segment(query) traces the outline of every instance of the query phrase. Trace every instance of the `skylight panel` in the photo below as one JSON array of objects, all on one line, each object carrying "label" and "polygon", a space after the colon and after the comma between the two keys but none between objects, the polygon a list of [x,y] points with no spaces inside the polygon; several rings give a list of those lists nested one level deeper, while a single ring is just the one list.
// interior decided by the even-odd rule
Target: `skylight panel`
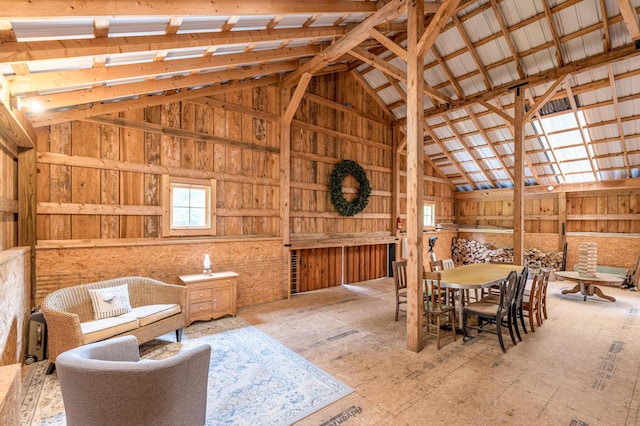
[{"label": "skylight panel", "polygon": [[549,117],[542,117],[540,121],[541,121],[543,127],[547,133],[550,133],[570,129],[574,129],[578,127],[578,124],[573,113],[566,113],[568,114],[556,115]]},{"label": "skylight panel", "polygon": [[551,146],[557,149],[559,147],[564,147],[578,145],[582,145],[583,141],[582,136],[579,130],[575,130],[571,131],[552,134],[548,134],[548,140]]}]

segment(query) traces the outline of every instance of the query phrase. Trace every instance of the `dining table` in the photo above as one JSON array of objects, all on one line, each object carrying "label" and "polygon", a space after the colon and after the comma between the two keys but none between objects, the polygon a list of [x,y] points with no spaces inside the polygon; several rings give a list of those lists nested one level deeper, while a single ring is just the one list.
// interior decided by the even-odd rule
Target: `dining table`
[{"label": "dining table", "polygon": [[614,297],[604,294],[600,288],[597,285],[612,283],[619,285],[624,282],[624,278],[617,275],[597,272],[595,275],[588,275],[582,274],[576,271],[557,271],[555,273],[556,277],[560,277],[577,283],[572,289],[566,289],[561,291],[562,294],[580,293],[583,297],[583,301],[587,301],[587,296],[596,296],[612,302],[617,301]]},{"label": "dining table", "polygon": [[484,288],[488,288],[501,282],[506,279],[510,272],[514,270],[519,274],[523,271],[523,266],[510,264],[490,263],[479,263],[460,266],[450,269],[439,271],[441,275],[441,287],[446,288],[460,290],[460,303],[458,303],[456,315],[458,316],[459,328],[463,331],[463,311],[465,303],[464,298],[464,290],[479,290]]}]

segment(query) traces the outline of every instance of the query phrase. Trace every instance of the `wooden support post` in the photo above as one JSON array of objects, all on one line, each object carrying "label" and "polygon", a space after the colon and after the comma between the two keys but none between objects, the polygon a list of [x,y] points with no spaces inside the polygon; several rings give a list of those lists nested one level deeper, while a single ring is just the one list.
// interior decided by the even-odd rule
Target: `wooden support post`
[{"label": "wooden support post", "polygon": [[424,154],[423,147],[424,133],[423,129],[424,111],[423,105],[424,67],[424,53],[420,56],[419,39],[423,33],[424,23],[424,1],[410,2],[408,7],[407,40],[408,61],[407,66],[407,187],[407,219],[406,223],[409,252],[407,262],[407,349],[418,353],[422,348],[422,332],[423,292],[422,288],[423,262],[423,218],[422,214],[423,204],[423,190]]},{"label": "wooden support post", "polygon": [[392,142],[393,146],[392,157],[393,164],[392,175],[392,180],[393,184],[392,191],[392,199],[393,213],[391,219],[391,229],[393,229],[398,237],[398,242],[396,245],[396,259],[400,259],[400,231],[397,227],[397,222],[400,217],[401,210],[400,209],[400,156],[398,149],[399,142],[402,136],[398,126],[394,126],[392,132]]},{"label": "wooden support post", "polygon": [[30,273],[30,304],[32,305],[35,300],[35,265],[36,223],[37,186],[36,184],[36,149],[24,149],[20,148],[18,155],[18,246],[31,247],[30,256],[30,263],[29,267]]},{"label": "wooden support post", "polygon": [[280,140],[280,180],[281,204],[280,208],[281,212],[281,235],[283,242],[283,266],[284,280],[286,284],[287,298],[291,298],[291,270],[290,233],[290,168],[291,170],[290,160],[291,120],[287,121],[285,118],[287,109],[289,105],[291,96],[291,90],[286,88],[281,88],[281,95],[280,102],[282,113],[279,132]]},{"label": "wooden support post", "polygon": [[515,92],[514,113],[514,196],[513,223],[513,238],[514,264],[523,265],[524,259],[524,137],[525,99],[524,88],[518,87]]},{"label": "wooden support post", "polygon": [[560,236],[559,247],[559,251],[563,251],[566,240],[566,234],[567,212],[567,195],[565,191],[558,192],[558,208],[559,212],[558,217],[558,232]]}]

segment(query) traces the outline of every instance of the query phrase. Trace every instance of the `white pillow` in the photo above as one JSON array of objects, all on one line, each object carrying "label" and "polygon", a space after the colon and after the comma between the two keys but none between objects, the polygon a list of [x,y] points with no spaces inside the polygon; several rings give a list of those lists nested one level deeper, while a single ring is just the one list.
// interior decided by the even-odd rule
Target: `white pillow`
[{"label": "white pillow", "polygon": [[129,285],[125,284],[124,285],[100,289],[92,289],[88,290],[91,297],[95,319],[97,320],[121,315],[131,311],[132,309],[129,299],[128,286]]}]

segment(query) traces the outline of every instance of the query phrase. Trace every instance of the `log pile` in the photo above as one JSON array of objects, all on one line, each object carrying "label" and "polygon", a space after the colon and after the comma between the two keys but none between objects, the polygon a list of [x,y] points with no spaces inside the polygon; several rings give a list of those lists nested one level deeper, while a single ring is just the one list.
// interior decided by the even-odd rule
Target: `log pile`
[{"label": "log pile", "polygon": [[[455,265],[462,265],[476,263],[509,263],[513,262],[513,248],[496,248],[491,245],[472,240],[457,239],[452,248],[452,255]],[[563,252],[552,252],[546,253],[536,248],[525,248],[524,257],[525,264],[529,264],[529,262],[540,262],[541,267],[551,269],[556,271],[561,269],[563,257]]]}]

